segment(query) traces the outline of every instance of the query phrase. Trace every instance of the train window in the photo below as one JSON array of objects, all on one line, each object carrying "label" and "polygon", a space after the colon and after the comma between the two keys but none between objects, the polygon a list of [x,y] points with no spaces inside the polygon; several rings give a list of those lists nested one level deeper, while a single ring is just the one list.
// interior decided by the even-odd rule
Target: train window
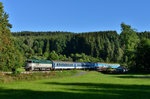
[{"label": "train window", "polygon": [[77,64],[77,66],[82,66],[79,64]]}]

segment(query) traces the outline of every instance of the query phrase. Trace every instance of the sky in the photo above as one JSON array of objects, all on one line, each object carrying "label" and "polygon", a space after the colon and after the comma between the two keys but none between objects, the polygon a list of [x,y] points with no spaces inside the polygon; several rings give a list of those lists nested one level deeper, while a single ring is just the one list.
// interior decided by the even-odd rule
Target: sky
[{"label": "sky", "polygon": [[126,24],[130,25],[138,31],[140,32],[143,31],[150,31],[150,0],[0,0],[3,4],[5,12],[9,13],[9,21],[13,26],[14,27],[10,30],[13,32],[26,31],[63,31],[79,33],[82,32],[105,31],[112,30],[116,30],[120,34],[121,30],[120,24],[123,22]]}]

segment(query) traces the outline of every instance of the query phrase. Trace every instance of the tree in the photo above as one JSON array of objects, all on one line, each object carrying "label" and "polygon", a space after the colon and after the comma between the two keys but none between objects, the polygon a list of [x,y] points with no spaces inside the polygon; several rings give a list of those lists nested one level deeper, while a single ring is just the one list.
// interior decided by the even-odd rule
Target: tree
[{"label": "tree", "polygon": [[20,66],[22,62],[20,61],[22,61],[21,58],[22,58],[21,55],[14,45],[14,40],[11,35],[10,29],[12,26],[13,25],[9,24],[8,18],[8,14],[7,14],[4,12],[2,3],[0,1],[0,70],[4,70],[5,71],[13,69],[11,68],[16,68],[20,67]]},{"label": "tree", "polygon": [[131,51],[135,50],[137,46],[137,44],[139,41],[139,39],[135,30],[130,27],[132,26],[128,25],[127,25],[123,23],[121,25],[122,31],[120,37],[121,35],[121,44],[124,45],[125,45],[125,49]]},{"label": "tree", "polygon": [[130,27],[132,26],[128,25],[127,25],[123,23],[121,25],[122,31],[120,35],[121,39],[121,44],[122,48],[124,51],[124,55],[123,56],[124,62],[125,62],[129,63],[132,59],[134,57],[134,53],[137,47],[137,45],[139,41],[139,39],[135,30]]},{"label": "tree", "polygon": [[49,48],[50,49],[49,39],[48,41],[47,39],[46,44],[45,52],[49,52],[48,53],[50,52]]},{"label": "tree", "polygon": [[54,51],[52,51],[49,56],[49,59],[52,60],[59,60],[59,58],[58,54]]},{"label": "tree", "polygon": [[147,39],[144,39],[143,41],[142,39],[137,48],[137,50],[135,54],[136,58],[135,56],[135,63],[137,63],[133,66],[135,66],[134,69],[136,69],[138,71],[146,71],[150,72],[150,39],[145,40]]},{"label": "tree", "polygon": [[42,55],[42,49],[40,48],[38,48],[38,55]]}]

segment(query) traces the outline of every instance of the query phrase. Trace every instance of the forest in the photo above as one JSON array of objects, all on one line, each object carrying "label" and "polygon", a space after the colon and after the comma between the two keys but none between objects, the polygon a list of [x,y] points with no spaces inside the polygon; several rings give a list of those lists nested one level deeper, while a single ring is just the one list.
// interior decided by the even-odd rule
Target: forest
[{"label": "forest", "polygon": [[90,62],[100,62],[115,63],[119,63],[123,66],[126,66],[129,70],[133,71],[142,72],[150,72],[149,59],[150,61],[150,33],[149,31],[139,32],[133,28],[129,25],[128,25],[123,22],[121,24],[121,32],[120,34],[115,31],[101,31],[81,33],[77,33],[58,31],[54,32],[48,31],[41,31],[37,32],[31,31],[13,32],[9,31],[12,26],[9,22],[8,18],[8,14],[4,12],[2,3],[0,3],[0,70],[5,71],[9,71],[13,69],[14,68],[19,68],[25,66],[25,61],[28,59],[37,59],[60,60],[67,61]]}]

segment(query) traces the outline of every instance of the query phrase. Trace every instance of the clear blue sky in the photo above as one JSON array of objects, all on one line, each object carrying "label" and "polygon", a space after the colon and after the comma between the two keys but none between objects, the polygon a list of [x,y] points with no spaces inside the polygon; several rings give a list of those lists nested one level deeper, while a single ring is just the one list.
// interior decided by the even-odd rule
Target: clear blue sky
[{"label": "clear blue sky", "polygon": [[121,22],[125,22],[125,23],[130,25],[134,28],[135,28],[139,31],[146,31],[144,30],[150,31],[150,0],[0,0],[0,2],[3,2],[4,7],[5,11],[9,14],[10,17],[9,20],[13,27],[11,30],[12,31],[61,31],[80,32],[99,31],[114,30],[118,31],[119,34],[121,29],[120,26]]}]

